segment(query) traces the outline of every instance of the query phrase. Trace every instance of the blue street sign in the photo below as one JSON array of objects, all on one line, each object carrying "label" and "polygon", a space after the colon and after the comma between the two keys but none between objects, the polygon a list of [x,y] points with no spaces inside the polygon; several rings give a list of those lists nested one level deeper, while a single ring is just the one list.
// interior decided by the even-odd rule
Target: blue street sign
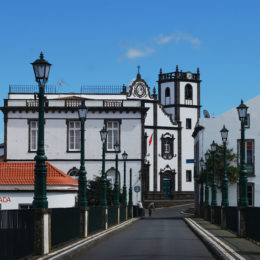
[{"label": "blue street sign", "polygon": [[138,193],[139,191],[140,193],[141,187],[139,186],[135,186],[134,189],[134,191]]},{"label": "blue street sign", "polygon": [[193,159],[186,159],[186,163],[188,164],[195,163],[195,160]]}]

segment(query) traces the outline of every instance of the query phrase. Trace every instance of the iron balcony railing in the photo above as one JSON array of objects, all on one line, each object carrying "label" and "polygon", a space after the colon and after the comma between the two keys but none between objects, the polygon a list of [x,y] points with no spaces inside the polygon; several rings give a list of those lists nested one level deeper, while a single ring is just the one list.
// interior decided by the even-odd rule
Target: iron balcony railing
[{"label": "iron balcony railing", "polygon": [[81,86],[81,93],[84,94],[119,94],[127,92],[128,89],[129,88],[123,85],[124,86]]},{"label": "iron balcony railing", "polygon": [[[39,91],[39,87],[36,85],[9,85],[9,93],[16,94],[14,93],[25,94],[38,93]],[[58,86],[52,85],[46,85],[45,88],[45,93],[47,94],[58,93]]]}]

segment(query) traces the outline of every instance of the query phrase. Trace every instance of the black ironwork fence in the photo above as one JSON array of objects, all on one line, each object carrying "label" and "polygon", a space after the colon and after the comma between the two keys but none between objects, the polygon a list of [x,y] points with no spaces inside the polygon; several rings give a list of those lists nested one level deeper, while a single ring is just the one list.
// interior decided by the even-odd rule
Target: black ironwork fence
[{"label": "black ironwork fence", "polygon": [[132,218],[132,212],[133,206],[128,206],[128,219]]},{"label": "black ironwork fence", "polygon": [[207,220],[210,221],[211,219],[211,206],[207,206]]},{"label": "black ironwork fence", "polygon": [[120,94],[122,92],[128,91],[128,87],[122,86],[82,86],[81,89],[81,93],[88,94]]},{"label": "black ironwork fence", "polygon": [[109,206],[108,209],[108,227],[110,227],[117,224],[118,218],[118,207],[116,206]]},{"label": "black ironwork fence", "polygon": [[238,220],[237,211],[238,213],[237,207],[227,207],[226,210],[226,221],[227,229],[229,229],[235,232],[239,231],[238,230]]},{"label": "black ironwork fence", "polygon": [[260,207],[246,207],[245,212],[246,233],[246,236],[256,241],[260,242]]},{"label": "black ironwork fence", "polygon": [[204,206],[202,205],[200,205],[200,217],[203,218],[204,218]]},{"label": "black ironwork fence", "polygon": [[122,205],[120,207],[120,222],[122,222],[126,220],[126,207]]},{"label": "black ironwork fence", "polygon": [[215,206],[214,209],[214,223],[218,225],[221,225],[221,206]]},{"label": "black ironwork fence", "polygon": [[[25,94],[34,93],[38,93],[39,91],[39,89],[37,85],[9,85],[9,93],[21,93]],[[45,93],[48,94],[54,93],[58,93],[58,87],[54,85],[46,85],[45,88]]]},{"label": "black ironwork fence", "polygon": [[34,214],[33,210],[1,210],[0,213],[0,260],[18,259],[23,258],[27,256],[33,255],[34,251]]},{"label": "black ironwork fence", "polygon": [[74,208],[56,208],[52,209],[51,220],[51,246],[52,248],[64,243],[80,237],[80,209],[76,207]]},{"label": "black ironwork fence", "polygon": [[104,222],[103,207],[101,206],[91,206],[90,208],[89,206],[89,211],[88,228],[88,233],[91,234],[96,233],[104,229]]}]

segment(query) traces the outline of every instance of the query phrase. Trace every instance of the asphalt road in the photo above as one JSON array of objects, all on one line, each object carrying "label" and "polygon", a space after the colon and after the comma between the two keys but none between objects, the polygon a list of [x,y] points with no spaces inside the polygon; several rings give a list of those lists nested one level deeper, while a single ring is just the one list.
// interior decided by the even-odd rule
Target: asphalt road
[{"label": "asphalt road", "polygon": [[123,229],[84,249],[77,255],[68,259],[81,260],[85,259],[96,260],[103,260],[130,259],[132,260],[147,259],[151,260],[156,259],[215,259],[205,246],[188,227],[182,219],[183,215],[179,213],[185,208],[183,207],[174,207],[176,208],[162,209],[156,209],[153,213],[152,217],[146,217]]}]

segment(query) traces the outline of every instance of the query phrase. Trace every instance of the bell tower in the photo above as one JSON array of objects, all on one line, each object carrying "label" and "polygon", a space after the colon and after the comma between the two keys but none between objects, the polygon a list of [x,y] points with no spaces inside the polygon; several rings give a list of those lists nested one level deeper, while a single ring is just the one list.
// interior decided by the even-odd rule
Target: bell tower
[{"label": "bell tower", "polygon": [[177,122],[179,126],[178,135],[178,170],[177,175],[178,191],[194,191],[194,184],[193,175],[194,167],[193,163],[188,163],[194,161],[194,151],[192,133],[196,123],[200,117],[200,85],[201,81],[199,68],[197,68],[197,72],[193,73],[189,71],[185,72],[179,69],[177,64],[175,72],[163,73],[161,68],[160,70],[158,82],[159,103],[161,104],[166,112],[171,115],[173,121]]}]

